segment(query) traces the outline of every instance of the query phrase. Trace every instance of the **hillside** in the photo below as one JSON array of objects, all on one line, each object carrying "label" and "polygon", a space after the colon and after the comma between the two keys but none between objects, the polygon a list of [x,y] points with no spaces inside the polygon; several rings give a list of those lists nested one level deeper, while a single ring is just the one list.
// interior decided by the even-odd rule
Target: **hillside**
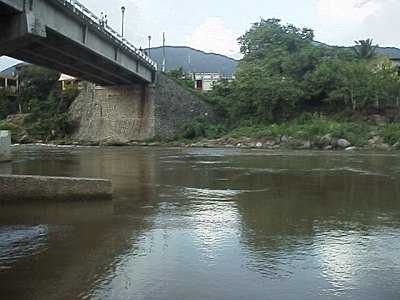
[{"label": "hillside", "polygon": [[[187,71],[192,72],[218,72],[229,78],[234,74],[238,64],[238,60],[221,55],[212,53],[208,53],[188,47],[184,47],[166,46],[165,49],[166,67],[166,71],[177,69],[181,67]],[[150,54],[151,59],[157,62],[159,70],[161,70],[163,55],[163,47],[154,48],[146,49],[146,52]]]},{"label": "hillside", "polygon": [[376,53],[379,55],[383,55],[388,57],[391,59],[400,59],[400,49],[392,47],[377,47],[376,49]]}]

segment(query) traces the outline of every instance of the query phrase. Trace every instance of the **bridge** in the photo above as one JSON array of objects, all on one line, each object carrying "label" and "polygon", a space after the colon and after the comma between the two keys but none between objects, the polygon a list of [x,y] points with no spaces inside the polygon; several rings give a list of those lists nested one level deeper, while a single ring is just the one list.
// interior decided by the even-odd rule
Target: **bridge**
[{"label": "bridge", "polygon": [[117,85],[144,84],[154,82],[157,66],[147,55],[137,48],[76,0],[0,0],[0,56],[5,55],[21,60],[53,69],[88,81],[102,86]]}]

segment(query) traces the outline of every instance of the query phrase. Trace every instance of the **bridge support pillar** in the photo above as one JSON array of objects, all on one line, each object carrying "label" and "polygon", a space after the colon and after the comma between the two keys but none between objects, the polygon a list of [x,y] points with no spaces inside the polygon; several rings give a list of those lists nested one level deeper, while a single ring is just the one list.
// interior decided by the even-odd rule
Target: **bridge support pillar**
[{"label": "bridge support pillar", "polygon": [[126,142],[142,140],[154,136],[155,121],[154,108],[154,91],[153,84],[141,84],[104,87],[88,84],[86,88],[78,97],[71,106],[70,110],[73,123],[75,123],[77,128],[75,138],[80,140],[91,141],[118,142],[126,143]]},{"label": "bridge support pillar", "polygon": [[0,162],[9,161],[11,160],[11,131],[7,130],[0,130]]}]

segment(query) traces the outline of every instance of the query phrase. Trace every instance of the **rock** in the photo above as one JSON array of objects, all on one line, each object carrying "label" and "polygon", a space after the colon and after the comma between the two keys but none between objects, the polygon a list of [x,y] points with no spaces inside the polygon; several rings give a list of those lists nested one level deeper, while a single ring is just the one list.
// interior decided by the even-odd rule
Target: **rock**
[{"label": "rock", "polygon": [[396,150],[400,150],[400,142],[396,142],[393,146],[394,149]]},{"label": "rock", "polygon": [[383,151],[390,150],[390,145],[386,143],[380,143],[382,144],[378,144],[374,145],[374,149],[381,150],[385,150]]},{"label": "rock", "polygon": [[24,135],[20,138],[19,143],[22,144],[27,144],[32,142],[32,141],[28,135]]},{"label": "rock", "polygon": [[149,146],[152,147],[156,147],[161,146],[161,143],[157,142],[156,142],[149,143]]},{"label": "rock", "polygon": [[332,145],[328,145],[324,147],[323,146],[323,150],[332,150],[333,148],[333,146]]},{"label": "rock", "polygon": [[285,144],[290,142],[292,139],[292,137],[284,135],[280,138],[280,142]]},{"label": "rock", "polygon": [[348,151],[352,151],[357,149],[355,146],[351,146],[344,149],[344,150]]},{"label": "rock", "polygon": [[377,114],[378,115],[373,115],[372,117],[374,121],[375,124],[379,126],[384,125],[386,125],[388,122],[387,118],[384,116]]},{"label": "rock", "polygon": [[371,139],[369,141],[370,144],[373,145],[380,144],[384,143],[384,139],[381,136],[377,135],[375,136]]},{"label": "rock", "polygon": [[261,142],[257,142],[256,145],[257,148],[262,148],[263,147],[263,143]]},{"label": "rock", "polygon": [[324,147],[330,145],[331,145],[333,137],[332,134],[329,133],[325,135],[320,139],[319,144],[320,147]]},{"label": "rock", "polygon": [[349,141],[345,139],[338,139],[337,144],[336,142],[337,147],[340,147],[338,148],[344,149],[350,146],[351,145]]},{"label": "rock", "polygon": [[311,149],[312,147],[312,145],[311,141],[305,141],[301,144],[300,149]]},{"label": "rock", "polygon": [[265,146],[267,147],[271,147],[275,145],[276,145],[276,141],[274,140],[266,140],[264,143]]},{"label": "rock", "polygon": [[119,140],[108,140],[104,142],[104,145],[107,146],[125,146],[128,144]]},{"label": "rock", "polygon": [[376,137],[374,136],[379,136],[379,132],[374,130],[375,131],[372,131],[370,132],[371,136]]}]

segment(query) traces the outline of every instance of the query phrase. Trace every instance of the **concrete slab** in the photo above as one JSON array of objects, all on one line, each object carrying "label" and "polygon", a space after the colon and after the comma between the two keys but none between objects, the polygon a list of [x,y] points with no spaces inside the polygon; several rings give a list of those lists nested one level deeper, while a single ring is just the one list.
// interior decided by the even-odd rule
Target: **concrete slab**
[{"label": "concrete slab", "polygon": [[35,176],[29,175],[0,175],[0,204],[26,203],[33,202],[57,202],[80,201],[112,200],[112,185],[109,180],[89,178],[63,177]]}]

